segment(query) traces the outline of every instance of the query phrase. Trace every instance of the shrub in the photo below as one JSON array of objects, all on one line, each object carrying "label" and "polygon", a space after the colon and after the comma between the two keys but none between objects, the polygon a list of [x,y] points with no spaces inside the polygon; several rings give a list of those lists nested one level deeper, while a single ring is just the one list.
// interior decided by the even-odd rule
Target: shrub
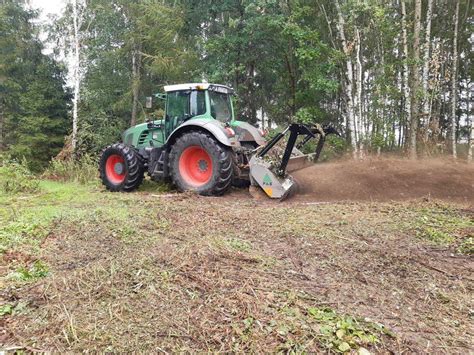
[{"label": "shrub", "polygon": [[50,179],[64,181],[77,182],[81,184],[85,184],[97,180],[98,172],[97,160],[88,155],[83,155],[79,160],[73,159],[60,160],[54,159],[51,161],[49,166],[44,172],[43,176]]},{"label": "shrub", "polygon": [[39,181],[35,175],[28,169],[27,162],[24,160],[20,162],[6,158],[2,158],[5,160],[0,160],[0,191],[11,194],[20,193],[33,193],[39,191]]}]

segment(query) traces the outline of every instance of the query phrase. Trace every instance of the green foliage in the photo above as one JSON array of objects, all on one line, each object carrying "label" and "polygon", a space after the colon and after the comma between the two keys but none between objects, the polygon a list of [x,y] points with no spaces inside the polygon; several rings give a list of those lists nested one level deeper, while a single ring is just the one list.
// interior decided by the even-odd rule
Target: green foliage
[{"label": "green foliage", "polygon": [[237,251],[246,252],[250,251],[252,249],[252,245],[248,242],[237,238],[228,238],[226,241],[230,248]]},{"label": "green foliage", "polygon": [[6,148],[12,157],[19,159],[27,159],[30,169],[37,171],[42,169],[52,157],[59,152],[64,142],[64,137],[67,133],[68,120],[67,116],[68,104],[68,96],[64,89],[64,69],[50,57],[42,54],[43,46],[37,36],[37,27],[34,23],[37,13],[24,8],[21,2],[6,1],[0,4],[0,78],[0,109],[0,128],[0,148]]},{"label": "green foliage", "polygon": [[63,160],[53,159],[48,167],[43,174],[44,177],[55,180],[74,182],[84,184],[98,181],[98,164],[97,159],[93,158],[89,155],[85,154],[79,160],[71,159]]},{"label": "green foliage", "polygon": [[360,348],[361,346],[374,345],[380,342],[380,334],[391,334],[383,325],[345,315],[342,315],[329,308],[320,308],[310,307],[307,310],[309,316],[315,319],[320,326],[319,331],[320,334],[319,339],[323,346],[331,351],[345,353],[351,350]]},{"label": "green foliage", "polygon": [[33,194],[26,197],[8,194],[4,195],[0,194],[0,202],[4,208],[0,209],[0,253],[10,249],[17,250],[26,245],[35,250],[40,246],[44,239],[51,231],[57,221],[72,213],[76,213],[73,207],[69,211],[63,212],[69,203],[94,201],[98,198],[91,195],[91,191],[82,186],[78,186],[77,184],[59,183],[51,181],[41,181],[39,186],[41,193]]},{"label": "green foliage", "polygon": [[463,239],[459,245],[457,249],[458,252],[462,254],[469,255],[474,255],[474,236],[471,235],[464,238]]},{"label": "green foliage", "polygon": [[0,192],[9,194],[28,193],[39,192],[39,182],[36,176],[31,173],[28,167],[28,164],[24,158],[21,163],[14,160],[5,160],[0,163]]},{"label": "green foliage", "polygon": [[38,260],[28,267],[28,268],[23,266],[19,268],[13,273],[9,274],[9,278],[13,280],[22,281],[32,281],[36,279],[45,277],[49,274],[49,269],[47,265],[43,262]]},{"label": "green foliage", "polygon": [[448,210],[441,209],[439,210],[421,210],[421,216],[416,219],[415,223],[415,232],[417,237],[429,241],[434,244],[441,245],[457,245],[457,250],[461,253],[470,254],[472,250],[472,237],[469,235],[463,238],[462,234],[464,230],[474,227],[474,221],[471,220],[457,213],[456,210],[446,209]]},{"label": "green foliage", "polygon": [[6,316],[7,315],[11,315],[13,313],[14,307],[14,306],[8,303],[0,306],[0,317]]}]

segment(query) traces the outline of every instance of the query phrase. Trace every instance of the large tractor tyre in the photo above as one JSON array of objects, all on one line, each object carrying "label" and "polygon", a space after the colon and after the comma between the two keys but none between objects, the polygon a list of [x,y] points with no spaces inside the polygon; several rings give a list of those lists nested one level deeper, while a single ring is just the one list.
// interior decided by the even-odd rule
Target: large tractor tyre
[{"label": "large tractor tyre", "polygon": [[211,135],[201,132],[194,131],[184,134],[176,140],[171,149],[170,154],[170,169],[172,181],[180,191],[192,190],[202,195],[221,195],[231,187],[233,178],[233,150],[220,145]]},{"label": "large tractor tyre", "polygon": [[105,148],[102,153],[99,164],[100,177],[103,184],[108,190],[113,192],[124,191],[129,192],[137,189],[142,182],[144,177],[144,171],[143,162],[141,157],[136,150],[122,143],[117,143]]}]

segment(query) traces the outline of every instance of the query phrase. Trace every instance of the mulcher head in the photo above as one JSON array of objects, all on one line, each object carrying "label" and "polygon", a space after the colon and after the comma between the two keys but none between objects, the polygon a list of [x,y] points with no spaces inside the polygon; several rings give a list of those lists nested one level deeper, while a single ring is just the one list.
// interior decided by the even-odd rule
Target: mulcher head
[{"label": "mulcher head", "polygon": [[[327,134],[338,134],[336,130],[331,126],[327,126],[323,127],[318,125],[311,127],[301,124],[291,124],[282,132],[277,135],[258,151],[249,161],[250,169],[250,178],[252,186],[260,186],[265,193],[271,198],[283,199],[287,197],[296,190],[296,183],[293,177],[287,171],[295,171],[306,167],[312,164],[318,160]],[[290,135],[285,150],[280,162],[276,162],[267,158],[267,154],[289,131]],[[315,153],[304,155],[298,150],[306,143],[318,135],[320,136]],[[298,144],[295,143],[299,135],[303,135],[306,137]]]},{"label": "mulcher head", "polygon": [[260,186],[267,196],[271,198],[283,199],[289,195],[294,186],[294,181],[291,175],[287,174],[283,177],[278,175],[272,171],[272,164],[264,160],[265,159],[256,155],[251,158],[250,163],[250,178],[252,186]]}]

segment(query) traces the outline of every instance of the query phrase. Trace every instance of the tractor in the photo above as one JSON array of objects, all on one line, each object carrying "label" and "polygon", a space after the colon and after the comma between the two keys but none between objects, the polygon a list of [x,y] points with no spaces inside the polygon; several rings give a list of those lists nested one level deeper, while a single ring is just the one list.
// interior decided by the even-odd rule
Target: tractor
[{"label": "tractor", "polygon": [[[154,181],[170,181],[181,191],[191,190],[203,195],[222,195],[232,186],[254,185],[261,187],[270,198],[286,198],[296,183],[288,172],[304,167],[318,159],[327,134],[338,133],[330,126],[309,126],[295,123],[290,125],[267,142],[263,131],[246,122],[235,119],[232,98],[235,90],[225,85],[205,83],[192,83],[164,86],[165,94],[156,94],[155,98],[165,100],[165,113],[162,119],[149,120],[128,129],[123,133],[121,142],[108,146],[103,150],[100,158],[99,167],[101,181],[109,191],[132,191],[138,188],[147,173]],[[319,136],[316,152],[308,155],[303,155],[299,149],[311,139]],[[269,152],[272,148],[280,149],[279,159],[270,158]],[[286,147],[282,148],[278,144],[289,132],[289,136]],[[147,98],[147,107],[151,107],[151,98]],[[297,143],[297,138],[301,135],[305,137]]]}]

